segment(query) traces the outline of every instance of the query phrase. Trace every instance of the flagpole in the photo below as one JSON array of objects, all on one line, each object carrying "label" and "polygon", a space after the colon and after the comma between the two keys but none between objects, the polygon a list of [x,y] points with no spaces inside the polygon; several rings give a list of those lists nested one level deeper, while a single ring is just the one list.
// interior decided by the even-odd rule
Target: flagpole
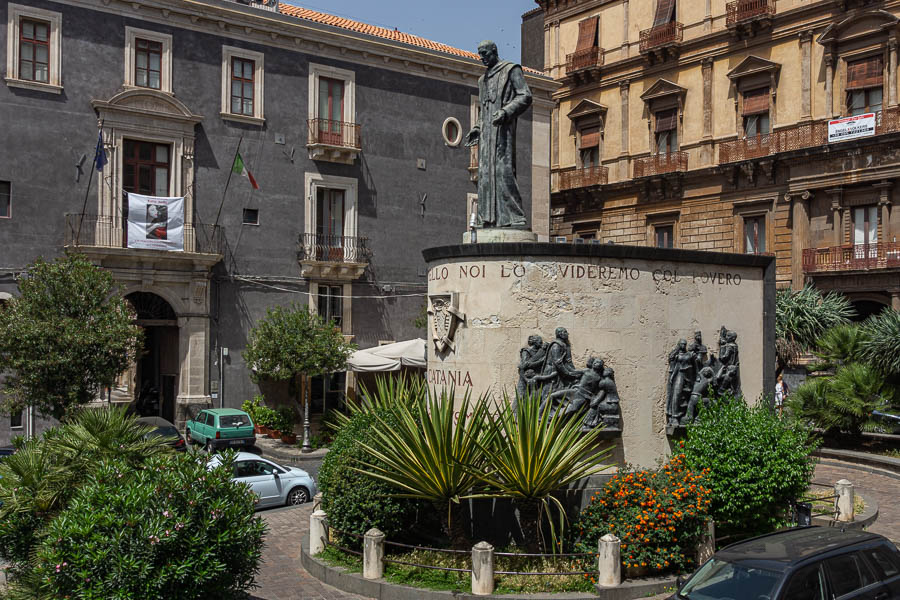
[{"label": "flagpole", "polygon": [[243,137],[243,133],[240,137],[232,162],[232,164],[229,168],[229,173],[218,210],[216,219],[214,225],[214,229],[218,224],[219,220],[226,196],[228,187],[233,173],[234,167],[234,163],[239,153],[239,149],[241,145]]},{"label": "flagpole", "polygon": [[[82,226],[93,177],[93,173],[97,165],[98,154],[95,147],[95,155],[90,170],[89,179],[85,193],[82,210],[80,217],[75,239],[75,246],[78,247],[80,239],[80,233]],[[101,120],[98,136],[102,136],[102,131],[105,120]],[[101,151],[104,151],[101,144]]]}]

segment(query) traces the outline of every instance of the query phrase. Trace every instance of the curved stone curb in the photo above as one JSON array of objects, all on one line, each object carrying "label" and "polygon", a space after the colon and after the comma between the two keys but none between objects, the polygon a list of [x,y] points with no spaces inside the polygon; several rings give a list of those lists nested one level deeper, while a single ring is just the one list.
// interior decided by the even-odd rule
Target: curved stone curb
[{"label": "curved stone curb", "polygon": [[881,455],[863,452],[840,449],[828,448],[820,448],[812,454],[820,458],[835,460],[881,469],[890,472],[885,474],[896,479],[900,479],[900,459]]},{"label": "curved stone curb", "polygon": [[652,578],[630,581],[615,588],[596,588],[596,593],[495,594],[487,596],[477,596],[470,593],[432,590],[390,583],[383,579],[373,580],[365,580],[361,574],[349,572],[339,567],[333,567],[308,554],[308,539],[304,538],[301,541],[301,561],[303,566],[311,575],[324,583],[342,591],[380,600],[478,600],[489,598],[508,600],[582,600],[592,598],[601,598],[605,600],[633,600],[663,593],[674,588],[676,577]]},{"label": "curved stone curb", "polygon": [[812,525],[834,527],[846,530],[855,530],[864,529],[876,521],[879,513],[879,505],[875,499],[859,494],[866,506],[864,512],[860,515],[856,516],[855,520],[851,522],[841,522],[820,516],[812,519]]}]

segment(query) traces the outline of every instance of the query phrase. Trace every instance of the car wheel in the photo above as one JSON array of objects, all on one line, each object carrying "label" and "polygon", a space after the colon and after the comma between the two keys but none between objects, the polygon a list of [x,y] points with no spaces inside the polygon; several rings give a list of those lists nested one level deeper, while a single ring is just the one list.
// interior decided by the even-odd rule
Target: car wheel
[{"label": "car wheel", "polygon": [[309,493],[307,489],[303,487],[295,487],[288,494],[286,504],[295,506],[304,504],[309,501]]}]

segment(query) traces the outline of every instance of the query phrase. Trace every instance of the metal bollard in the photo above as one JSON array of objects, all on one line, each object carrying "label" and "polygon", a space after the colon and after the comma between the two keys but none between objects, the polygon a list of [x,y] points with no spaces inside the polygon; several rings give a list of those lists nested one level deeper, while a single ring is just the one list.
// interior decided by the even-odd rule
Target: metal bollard
[{"label": "metal bollard", "polygon": [[472,564],[471,585],[473,595],[489,595],[493,593],[494,589],[494,566],[493,555],[494,549],[492,545],[485,541],[481,541],[472,548]]},{"label": "metal bollard", "polygon": [[316,555],[325,550],[325,544],[322,538],[327,539],[327,527],[326,522],[327,516],[325,512],[321,510],[316,510],[310,515],[309,536],[309,551],[310,555]]},{"label": "metal bollard", "polygon": [[605,587],[615,587],[620,586],[622,582],[621,559],[621,540],[612,534],[606,534],[599,539],[598,546],[598,585]]},{"label": "metal bollard", "polygon": [[855,497],[853,484],[845,478],[835,483],[834,488],[836,497],[835,506],[837,514],[837,521],[844,522],[849,522],[854,520],[854,503]]},{"label": "metal bollard", "polygon": [[383,562],[385,534],[375,528],[371,528],[364,536],[363,561],[363,577],[366,579],[378,579],[383,576],[384,564]]},{"label": "metal bollard", "polygon": [[313,498],[313,510],[315,511],[320,509],[322,504],[323,497],[322,492],[318,492]]}]

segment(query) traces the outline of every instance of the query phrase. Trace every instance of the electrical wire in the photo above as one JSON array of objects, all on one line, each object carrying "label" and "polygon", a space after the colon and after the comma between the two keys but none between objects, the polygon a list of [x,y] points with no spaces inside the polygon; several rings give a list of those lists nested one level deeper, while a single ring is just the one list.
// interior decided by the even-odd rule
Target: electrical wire
[{"label": "electrical wire", "polygon": [[[312,297],[314,295],[307,291],[294,290],[273,285],[240,276],[233,276],[232,279],[242,281],[256,285],[284,292],[298,294]],[[396,294],[382,295],[360,296],[351,295],[331,296],[329,297],[347,299],[383,299],[409,297],[426,297],[428,293],[412,293],[408,294]]]}]

